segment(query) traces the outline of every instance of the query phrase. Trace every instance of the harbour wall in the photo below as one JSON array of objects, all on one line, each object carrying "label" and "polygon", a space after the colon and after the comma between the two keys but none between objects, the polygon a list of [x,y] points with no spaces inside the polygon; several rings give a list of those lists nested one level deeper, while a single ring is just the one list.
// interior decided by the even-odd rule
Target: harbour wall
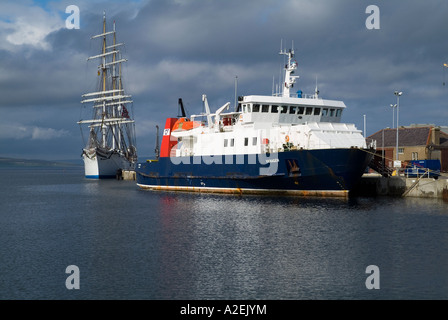
[{"label": "harbour wall", "polygon": [[119,180],[136,180],[136,175],[135,171],[131,170],[118,170],[116,175],[116,179]]},{"label": "harbour wall", "polygon": [[350,194],[354,196],[388,196],[405,197],[440,198],[448,201],[448,177],[442,176],[437,179],[431,178],[411,178],[402,176],[384,177],[379,175],[365,174]]}]

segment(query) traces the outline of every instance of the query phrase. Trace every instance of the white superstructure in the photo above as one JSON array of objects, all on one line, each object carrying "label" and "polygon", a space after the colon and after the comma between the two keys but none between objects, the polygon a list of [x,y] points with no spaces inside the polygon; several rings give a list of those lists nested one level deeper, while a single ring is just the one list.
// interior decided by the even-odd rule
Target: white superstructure
[{"label": "white superstructure", "polygon": [[170,155],[177,157],[192,156],[250,154],[270,153],[303,149],[366,148],[366,143],[361,131],[356,128],[354,124],[341,123],[342,112],[346,107],[343,101],[327,100],[321,98],[317,89],[313,95],[303,95],[301,90],[292,95],[291,90],[297,78],[294,74],[297,67],[297,63],[294,58],[294,50],[279,52],[289,58],[285,68],[285,75],[282,94],[278,96],[270,96],[252,95],[239,97],[236,110],[230,110],[230,103],[226,103],[214,113],[211,114],[206,95],[202,97],[205,113],[200,115],[194,115],[187,119],[181,119],[195,124],[187,127],[174,125],[171,131],[165,131],[164,135],[171,135],[171,140],[177,139],[177,143],[171,150]]}]

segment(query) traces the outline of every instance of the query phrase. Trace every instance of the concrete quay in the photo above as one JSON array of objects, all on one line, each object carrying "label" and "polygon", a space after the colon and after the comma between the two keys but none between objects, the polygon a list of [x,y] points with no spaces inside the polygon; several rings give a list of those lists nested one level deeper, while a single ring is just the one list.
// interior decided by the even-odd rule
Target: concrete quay
[{"label": "concrete quay", "polygon": [[135,171],[131,170],[118,170],[116,174],[116,179],[119,180],[136,180],[136,175]]},{"label": "concrete quay", "polygon": [[388,177],[384,177],[378,174],[364,174],[360,181],[350,194],[354,196],[382,196],[411,197],[434,198],[438,198],[448,200],[448,177],[443,175],[437,178],[396,176]]}]

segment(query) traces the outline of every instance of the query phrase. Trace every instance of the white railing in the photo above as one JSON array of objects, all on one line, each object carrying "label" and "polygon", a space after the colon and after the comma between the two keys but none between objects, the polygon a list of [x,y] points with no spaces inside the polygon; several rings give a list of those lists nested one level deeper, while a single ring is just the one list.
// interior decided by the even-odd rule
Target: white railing
[{"label": "white railing", "polygon": [[[300,97],[300,98],[309,99],[320,99],[314,94],[308,94],[302,93]],[[289,97],[296,98],[298,98],[298,94],[296,93],[290,93]],[[283,97],[283,94],[281,93],[273,93],[272,96],[279,97]]]}]

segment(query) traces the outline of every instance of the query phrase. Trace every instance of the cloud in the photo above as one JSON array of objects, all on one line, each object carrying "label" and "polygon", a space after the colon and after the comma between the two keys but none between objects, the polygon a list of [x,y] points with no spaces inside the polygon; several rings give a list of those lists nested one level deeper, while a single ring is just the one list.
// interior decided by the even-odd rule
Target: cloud
[{"label": "cloud", "polygon": [[23,46],[28,46],[42,50],[50,50],[50,45],[46,40],[46,36],[54,31],[64,27],[65,23],[59,15],[55,12],[49,12],[35,5],[24,5],[24,3],[19,1],[17,2],[8,1],[0,3],[0,26],[2,31],[0,33],[0,49],[17,52]]},{"label": "cloud", "polygon": [[2,123],[0,127],[0,139],[4,139],[7,140],[11,139],[16,140],[50,140],[62,138],[67,137],[70,133],[68,130],[62,129],[47,128],[35,126],[31,126],[18,123]]},{"label": "cloud", "polygon": [[48,140],[60,138],[69,135],[69,131],[62,129],[57,130],[52,128],[45,128],[35,127],[33,128],[32,129],[32,134],[31,139],[34,140]]},{"label": "cloud", "polygon": [[[91,106],[80,105],[81,94],[97,90],[97,61],[86,61],[87,57],[98,54],[100,43],[89,37],[101,32],[103,11],[106,10],[108,30],[116,20],[118,42],[124,42],[123,55],[128,61],[123,67],[125,91],[133,97],[136,120],[137,143],[142,154],[153,153],[155,126],[163,127],[166,117],[177,116],[177,98],[182,98],[189,115],[203,112],[201,95],[206,93],[213,112],[229,100],[233,106],[235,77],[238,76],[238,95],[271,94],[273,77],[278,84],[283,60],[278,54],[281,40],[288,50],[294,41],[299,78],[294,88],[310,94],[315,90],[316,78],[322,98],[343,100],[348,107],[342,120],[363,127],[363,114],[367,115],[368,134],[389,125],[391,118],[389,105],[395,101],[393,90],[402,90],[404,94],[400,101],[400,123],[426,122],[446,124],[445,115],[448,87],[441,84],[448,81],[448,69],[442,71],[442,63],[448,63],[448,48],[443,40],[447,38],[446,17],[448,2],[410,0],[405,2],[394,0],[379,2],[381,17],[381,30],[367,30],[365,26],[367,3],[357,0],[281,0],[234,0],[220,1],[158,0],[125,2],[116,0],[40,1],[0,1],[0,108],[3,116],[0,120],[0,141],[5,152],[13,147],[7,142],[11,139],[20,140],[21,145],[31,142],[37,147],[49,144],[77,158],[81,140],[78,125],[80,109],[91,113]],[[65,29],[65,8],[72,3],[80,8],[80,30]]]}]

